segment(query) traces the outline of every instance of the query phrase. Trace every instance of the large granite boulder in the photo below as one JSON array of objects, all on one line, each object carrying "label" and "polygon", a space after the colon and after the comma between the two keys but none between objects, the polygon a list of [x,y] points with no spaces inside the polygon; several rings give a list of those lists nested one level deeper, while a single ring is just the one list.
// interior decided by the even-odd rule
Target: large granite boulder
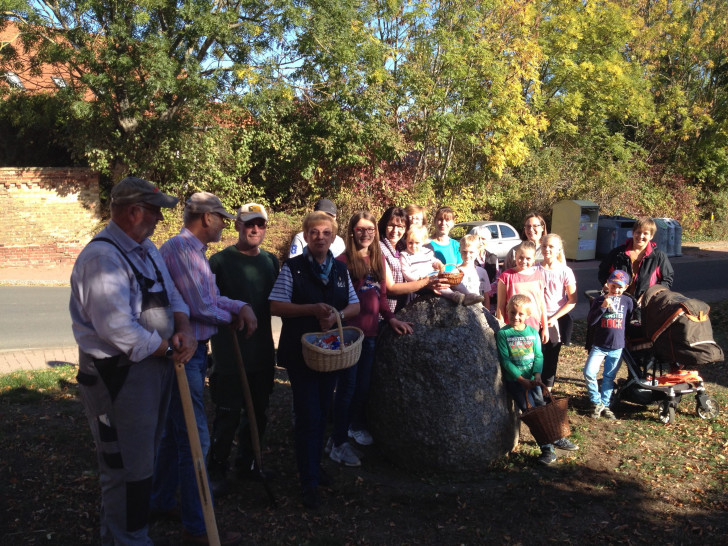
[{"label": "large granite boulder", "polygon": [[414,334],[399,336],[387,327],[379,337],[371,387],[368,417],[369,426],[381,451],[393,462],[414,471],[430,470],[459,471],[482,469],[495,459],[507,454],[518,443],[518,421],[502,382],[494,333],[499,328],[494,318],[479,305],[466,307],[454,305],[446,299],[435,296],[419,298],[397,314],[397,318],[414,323]]}]

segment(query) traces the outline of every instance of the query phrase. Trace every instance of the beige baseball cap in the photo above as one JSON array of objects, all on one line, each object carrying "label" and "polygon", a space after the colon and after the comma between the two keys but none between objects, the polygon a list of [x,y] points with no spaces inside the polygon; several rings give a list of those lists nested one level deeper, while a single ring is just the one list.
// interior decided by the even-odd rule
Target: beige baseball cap
[{"label": "beige baseball cap", "polygon": [[238,209],[237,220],[243,223],[250,221],[257,218],[260,218],[268,222],[268,216],[265,209],[262,205],[254,203],[247,203]]},{"label": "beige baseball cap", "polygon": [[229,219],[234,219],[235,216],[227,212],[223,206],[219,198],[213,194],[208,192],[196,192],[186,202],[186,209],[193,213],[217,213]]}]

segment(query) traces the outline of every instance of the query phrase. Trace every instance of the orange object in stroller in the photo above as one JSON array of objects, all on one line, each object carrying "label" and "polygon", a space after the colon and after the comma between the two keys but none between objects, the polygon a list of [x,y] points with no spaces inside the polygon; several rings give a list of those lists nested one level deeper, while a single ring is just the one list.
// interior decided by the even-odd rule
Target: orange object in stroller
[{"label": "orange object in stroller", "polygon": [[704,381],[697,371],[693,370],[678,370],[680,371],[673,372],[657,377],[657,381],[658,385],[672,385],[684,383],[699,383]]}]

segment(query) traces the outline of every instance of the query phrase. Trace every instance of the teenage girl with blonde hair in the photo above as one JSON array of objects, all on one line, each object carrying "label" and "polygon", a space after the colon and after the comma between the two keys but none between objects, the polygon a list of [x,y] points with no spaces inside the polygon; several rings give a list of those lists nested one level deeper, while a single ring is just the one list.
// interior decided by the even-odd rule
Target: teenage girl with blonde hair
[{"label": "teenage girl with blonde hair", "polygon": [[574,322],[569,314],[577,302],[576,280],[572,269],[567,266],[563,248],[563,242],[560,236],[552,233],[543,237],[541,241],[541,248],[543,260],[539,267],[544,280],[544,296],[549,332],[549,341],[543,344],[542,349],[544,360],[542,379],[550,390],[554,384],[558,359],[562,344],[569,341]]}]

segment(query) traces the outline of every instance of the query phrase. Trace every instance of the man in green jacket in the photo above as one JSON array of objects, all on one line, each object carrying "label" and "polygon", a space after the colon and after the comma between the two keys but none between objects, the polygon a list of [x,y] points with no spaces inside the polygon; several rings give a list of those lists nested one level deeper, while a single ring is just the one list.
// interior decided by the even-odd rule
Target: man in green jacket
[{"label": "man in green jacket", "polygon": [[[246,340],[244,331],[237,333],[252,396],[258,431],[261,443],[267,421],[266,413],[273,386],[275,357],[271,325],[271,316],[268,298],[279,271],[279,260],[272,254],[260,248],[265,236],[268,217],[264,206],[250,202],[239,209],[234,226],[239,234],[238,241],[210,258],[210,265],[222,296],[247,302],[251,305],[258,320],[258,329]],[[244,411],[245,402],[230,329],[222,329],[211,339],[213,364],[210,375],[211,398],[216,405],[208,466],[214,494],[218,497],[228,492],[229,484],[227,477],[231,449],[237,430],[238,436],[238,451],[235,461],[235,467],[240,478],[254,478],[260,475],[255,463],[248,418]]]}]

